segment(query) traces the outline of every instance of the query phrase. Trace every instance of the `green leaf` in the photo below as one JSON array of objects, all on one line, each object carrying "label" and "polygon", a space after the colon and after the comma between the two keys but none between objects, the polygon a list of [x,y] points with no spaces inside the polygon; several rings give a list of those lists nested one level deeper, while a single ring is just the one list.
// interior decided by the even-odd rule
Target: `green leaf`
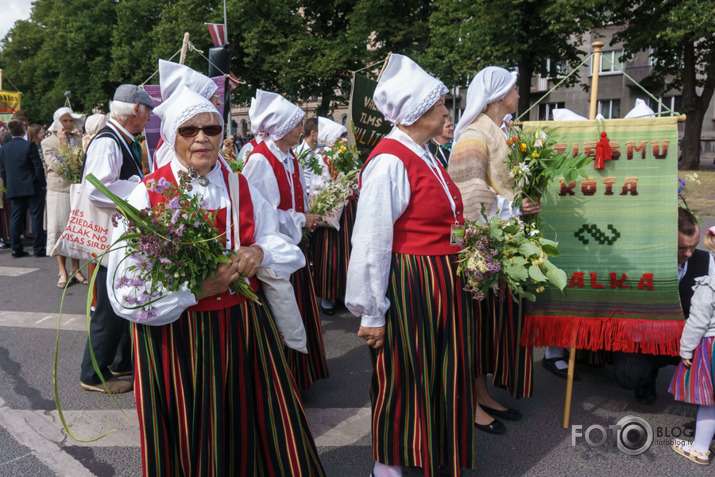
[{"label": "green leaf", "polygon": [[542,272],[538,266],[532,265],[534,266],[530,266],[528,270],[530,278],[534,279],[538,282],[542,282],[547,280],[547,278]]},{"label": "green leaf", "polygon": [[505,273],[514,280],[518,282],[524,282],[528,277],[528,272],[526,267],[522,266],[518,266],[507,264],[504,268]]},{"label": "green leaf", "polygon": [[514,267],[515,266],[520,266],[522,267],[527,265],[527,260],[520,256],[516,256],[512,258]]},{"label": "green leaf", "polygon": [[549,256],[551,257],[555,257],[560,256],[560,253],[558,248],[557,247],[550,244],[542,244],[542,248],[544,252],[545,253]]},{"label": "green leaf", "polygon": [[547,269],[545,274],[548,279],[550,284],[561,290],[565,289],[567,282],[567,277],[565,271],[557,267],[547,260],[545,260],[541,267]]},{"label": "green leaf", "polygon": [[519,253],[526,257],[529,257],[533,255],[539,255],[541,251],[537,245],[530,241],[529,241],[522,244],[519,248]]}]

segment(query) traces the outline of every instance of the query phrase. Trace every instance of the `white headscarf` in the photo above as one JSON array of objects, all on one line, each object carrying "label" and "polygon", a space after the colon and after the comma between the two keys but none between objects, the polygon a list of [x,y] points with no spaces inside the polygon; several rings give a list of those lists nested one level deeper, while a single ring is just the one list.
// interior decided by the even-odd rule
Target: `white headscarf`
[{"label": "white headscarf", "polygon": [[89,143],[100,130],[106,126],[108,119],[107,115],[99,113],[100,114],[94,114],[87,117],[84,125],[86,134],[82,137],[82,142],[85,152],[89,144]]},{"label": "white headscarf", "polygon": [[655,117],[655,112],[646,104],[644,100],[638,98],[636,100],[634,108],[625,115],[624,119],[635,118]]},{"label": "white headscarf", "polygon": [[214,105],[205,98],[184,85],[177,91],[172,94],[169,99],[153,109],[154,114],[161,118],[161,136],[164,141],[173,148],[175,145],[178,128],[183,124],[195,116],[201,113],[210,113],[214,114],[223,128],[223,122]]},{"label": "white headscarf", "polygon": [[373,95],[375,106],[384,115],[386,120],[395,125],[399,124],[408,126],[414,123],[438,101],[448,90],[442,82],[427,73],[409,57],[397,54],[392,54],[389,59]]},{"label": "white headscarf", "polygon": [[454,131],[454,143],[456,143],[462,132],[486,109],[487,105],[500,99],[506,96],[515,84],[517,80],[517,74],[500,67],[490,66],[479,71],[472,81],[467,92],[466,108]]},{"label": "white headscarf", "polygon": [[48,130],[49,132],[59,133],[63,128],[60,118],[66,114],[70,115],[74,121],[75,129],[81,129],[84,122],[84,116],[79,113],[75,114],[69,107],[61,107],[54,112],[53,117],[53,122]]},{"label": "white headscarf", "polygon": [[347,129],[343,126],[336,122],[324,117],[318,117],[318,142],[329,147],[334,145],[336,142],[342,135],[347,133]]},{"label": "white headscarf", "polygon": [[218,89],[216,83],[208,77],[184,65],[160,59],[159,62],[160,84],[162,100],[166,101],[174,92],[179,90],[185,84],[188,88],[206,99],[210,99]]},{"label": "white headscarf", "polygon": [[249,109],[249,117],[251,120],[251,129],[254,134],[262,134],[267,135],[274,141],[281,139],[297,125],[303,118],[305,114],[303,110],[278,94],[265,91],[258,89]]}]

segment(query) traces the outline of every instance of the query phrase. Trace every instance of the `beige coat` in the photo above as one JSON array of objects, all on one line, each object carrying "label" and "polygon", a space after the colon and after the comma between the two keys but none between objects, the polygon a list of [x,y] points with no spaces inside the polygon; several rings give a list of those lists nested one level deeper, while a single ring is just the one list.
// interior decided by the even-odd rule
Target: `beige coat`
[{"label": "beige coat", "polygon": [[[41,143],[43,158],[43,162],[45,163],[47,180],[47,189],[59,192],[69,192],[71,183],[66,180],[60,173],[60,166],[55,154],[60,144],[60,139],[54,132],[45,138]],[[72,135],[75,140],[81,145],[81,133],[74,131]]]}]

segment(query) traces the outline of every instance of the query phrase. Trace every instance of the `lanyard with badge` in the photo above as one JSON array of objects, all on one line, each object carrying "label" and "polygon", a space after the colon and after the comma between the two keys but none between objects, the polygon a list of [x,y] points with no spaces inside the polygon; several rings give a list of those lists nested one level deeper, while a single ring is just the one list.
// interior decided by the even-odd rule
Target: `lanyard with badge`
[{"label": "lanyard with badge", "polygon": [[455,223],[451,225],[450,238],[450,245],[457,246],[464,235],[464,225],[459,224],[458,221],[456,211],[456,204],[453,197],[452,197],[446,181],[440,169],[439,164],[435,164],[437,160],[425,147],[425,151],[428,155],[428,161],[426,161],[430,169],[439,182],[442,186],[449,201],[452,210]]}]

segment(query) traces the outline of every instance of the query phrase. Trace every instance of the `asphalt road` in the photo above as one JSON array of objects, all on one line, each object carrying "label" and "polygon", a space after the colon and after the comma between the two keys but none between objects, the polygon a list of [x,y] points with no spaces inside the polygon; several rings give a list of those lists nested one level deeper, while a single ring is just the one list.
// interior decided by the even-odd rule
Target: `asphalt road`
[{"label": "asphalt road", "polygon": [[[79,368],[86,337],[85,304],[88,287],[74,284],[68,289],[59,337],[58,389],[65,416],[79,439],[93,438],[115,428],[116,432],[94,442],[78,442],[66,435],[59,423],[53,395],[52,370],[61,294],[55,285],[57,265],[54,258],[11,258],[9,250],[0,250],[0,476],[140,476],[140,455],[135,407],[131,393],[115,396],[126,418],[105,394],[85,392],[79,388]],[[478,432],[475,470],[465,471],[464,476],[520,475],[539,476],[577,475],[592,476],[711,475],[713,471],[676,455],[665,441],[683,432],[682,424],[695,417],[696,407],[675,402],[666,390],[675,367],[664,368],[657,382],[658,400],[654,406],[642,406],[633,399],[633,392],[621,389],[612,379],[612,367],[577,366],[581,380],[575,383],[569,430],[562,427],[565,382],[545,371],[540,365],[543,349],[534,350],[534,397],[516,402],[500,389],[494,393],[505,405],[519,408],[525,416],[520,422],[505,422],[509,432],[501,437]],[[329,477],[368,476],[371,469],[369,391],[370,361],[363,341],[355,336],[359,321],[344,311],[322,321],[331,375],[302,394],[321,457]],[[631,456],[620,451],[609,427],[628,416],[642,417],[652,428],[655,442],[641,455]],[[592,442],[606,438],[602,445],[590,446],[573,425],[581,426],[581,432],[594,425],[589,435]],[[421,475],[417,470],[406,470],[405,476]],[[705,225],[714,225],[715,220],[708,218]]]}]

